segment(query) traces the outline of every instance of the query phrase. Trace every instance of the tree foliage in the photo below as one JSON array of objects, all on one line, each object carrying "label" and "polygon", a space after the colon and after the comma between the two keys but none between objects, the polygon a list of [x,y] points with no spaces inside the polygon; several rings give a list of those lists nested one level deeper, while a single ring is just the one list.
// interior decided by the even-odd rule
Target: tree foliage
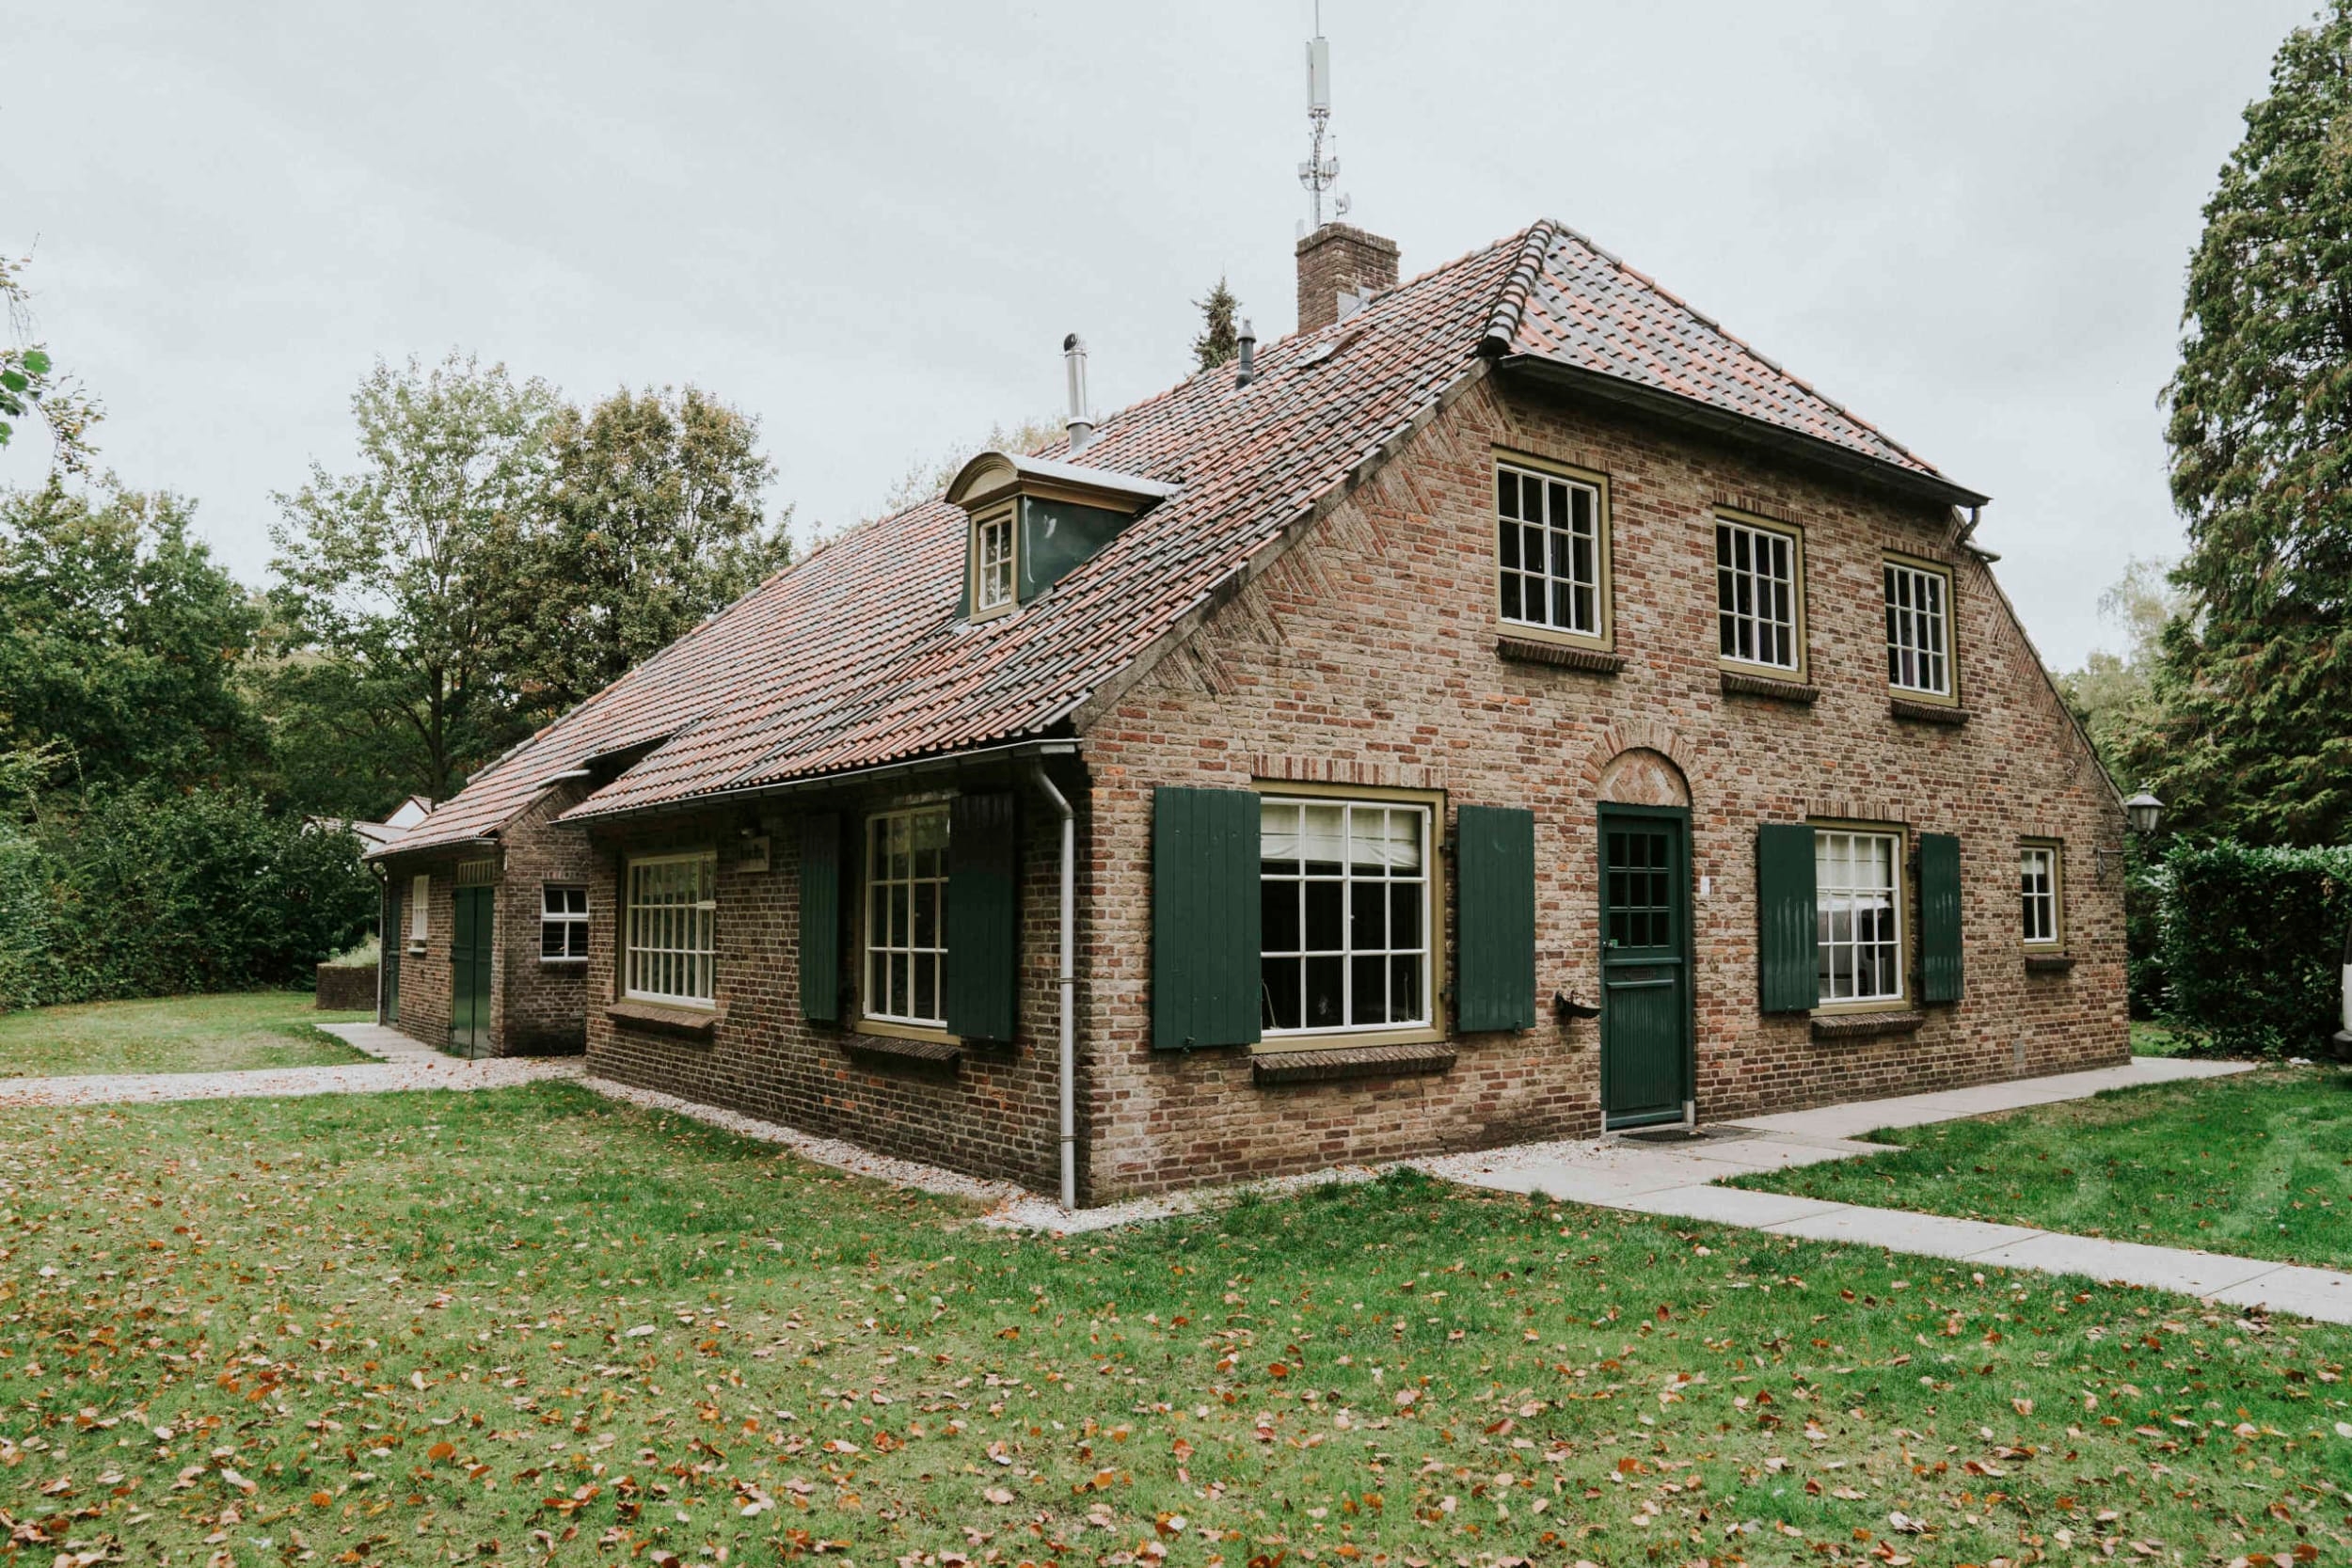
[{"label": "tree foliage", "polygon": [[2123,629],[2125,645],[2120,653],[2102,647],[2090,652],[2081,669],[2057,674],[2060,692],[2084,724],[2108,773],[2128,791],[2137,788],[2150,760],[2141,754],[2144,737],[2157,722],[2159,714],[2153,685],[2168,628],[2183,612],[2183,594],[2168,581],[2169,564],[2160,559],[2131,559],[2123,577],[2100,596],[2100,615]]},{"label": "tree foliage", "polygon": [[1238,301],[1229,289],[1226,277],[1221,277],[1205,299],[1193,302],[1202,314],[1203,328],[1191,345],[1198,370],[1205,371],[1226,364],[1237,355],[1239,343],[1237,323]]},{"label": "tree foliage", "polygon": [[95,453],[90,429],[103,416],[103,408],[72,379],[58,371],[45,346],[35,338],[23,274],[30,258],[12,261],[0,257],[0,303],[8,320],[8,341],[0,344],[0,448],[11,443],[16,420],[37,416],[49,430],[56,467],[67,472],[83,472]]},{"label": "tree foliage", "polygon": [[41,489],[0,492],[0,750],[56,747],[84,784],[127,784],[151,779],[179,786],[244,777],[266,764],[269,737],[240,684],[262,616],[252,598],[191,534],[192,504],[168,493],[141,494],[105,486],[88,494],[69,492],[54,476]]},{"label": "tree foliage", "polygon": [[2352,0],[2333,0],[2314,24],[2289,35],[2274,60],[2269,94],[2245,111],[2245,136],[2222,171],[2189,269],[2181,364],[2167,391],[2173,499],[2187,521],[2188,551],[2173,576],[2189,603],[2168,631],[2154,691],[2161,711],[2139,745],[2181,827],[2226,832],[2265,843],[2328,843],[2352,838]]},{"label": "tree foliage", "polygon": [[690,385],[682,392],[621,389],[585,413],[567,406],[556,411],[548,433],[553,483],[546,506],[526,531],[504,611],[503,670],[533,717],[552,718],[583,701],[790,561],[789,508],[771,525],[763,510],[763,492],[773,467],[759,449],[757,421]]},{"label": "tree foliage", "polygon": [[559,399],[543,381],[513,379],[502,366],[481,367],[470,356],[453,355],[429,370],[413,358],[398,369],[379,361],[353,398],[361,465],[340,476],[314,462],[310,483],[277,498],[283,515],[272,531],[279,582],[272,594],[295,651],[314,650],[339,664],[335,693],[353,706],[352,721],[396,739],[404,786],[440,799],[514,736],[514,691],[499,660],[510,641],[500,618],[534,518],[554,478],[549,436]]}]

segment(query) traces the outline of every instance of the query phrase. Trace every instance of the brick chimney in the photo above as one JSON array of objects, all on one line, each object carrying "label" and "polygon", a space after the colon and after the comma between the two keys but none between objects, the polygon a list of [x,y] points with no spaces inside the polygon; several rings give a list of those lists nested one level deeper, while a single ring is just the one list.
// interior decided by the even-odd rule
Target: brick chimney
[{"label": "brick chimney", "polygon": [[1394,287],[1399,279],[1397,244],[1349,225],[1329,222],[1296,243],[1298,330],[1304,334],[1330,325],[1341,318],[1343,294],[1358,300]]}]

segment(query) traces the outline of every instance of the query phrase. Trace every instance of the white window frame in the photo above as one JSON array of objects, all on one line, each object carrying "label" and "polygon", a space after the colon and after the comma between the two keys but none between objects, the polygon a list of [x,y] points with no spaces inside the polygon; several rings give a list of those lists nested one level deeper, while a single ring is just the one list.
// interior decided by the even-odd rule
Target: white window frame
[{"label": "white window frame", "polygon": [[1888,682],[1895,690],[1947,702],[1954,698],[1952,639],[1953,578],[1948,569],[1889,556],[1883,561]]},{"label": "white window frame", "polygon": [[[1435,825],[1442,801],[1422,798],[1295,792],[1270,789],[1261,792],[1261,899],[1272,897],[1274,889],[1295,890],[1295,946],[1273,948],[1271,930],[1261,933],[1261,1037],[1270,1045],[1322,1039],[1359,1043],[1366,1037],[1404,1035],[1425,1037],[1438,1027],[1434,939],[1438,925]],[[1343,848],[1337,873],[1309,873],[1303,853],[1279,863],[1265,859],[1269,829],[1279,816],[1295,810],[1293,831],[1304,844],[1304,812],[1337,807]],[[1394,946],[1394,891],[1384,901],[1380,946],[1357,947],[1356,889],[1365,885],[1409,889],[1420,929],[1417,946]],[[1376,820],[1379,844],[1397,843],[1388,832],[1399,818],[1411,819],[1418,869],[1402,876],[1383,852],[1377,878],[1359,876],[1351,851],[1360,819]],[[1339,1022],[1315,1022],[1307,1016],[1308,965],[1315,961],[1338,963],[1342,1001]],[[1310,947],[1307,904],[1312,887],[1337,884],[1339,947]],[[1415,964],[1420,1005],[1414,1017],[1404,1019],[1386,1017],[1394,962],[1401,958]],[[1280,1026],[1274,1022],[1274,990],[1268,975],[1273,964],[1295,964],[1299,1023]],[[1357,961],[1375,958],[1382,960],[1382,1018],[1358,1021]],[[1268,870],[1282,863],[1296,870]]]},{"label": "white window frame", "polygon": [[1802,676],[1805,664],[1802,533],[1792,527],[1768,524],[1742,516],[1716,515],[1716,566],[1719,659],[1727,664]]},{"label": "white window frame", "polygon": [[[622,961],[622,994],[626,999],[700,1008],[715,1008],[716,854],[711,849],[632,857],[627,862]],[[655,888],[656,880],[671,880],[666,868],[691,865],[699,869],[686,889]]]},{"label": "white window frame", "polygon": [[429,923],[431,879],[429,872],[413,875],[410,880],[407,939],[409,946],[415,950],[423,950],[429,942]]},{"label": "white window frame", "polygon": [[2055,949],[2063,944],[2062,847],[2052,840],[2025,840],[2020,846],[2021,937],[2026,947]]},{"label": "white window frame", "polygon": [[984,512],[973,523],[973,619],[979,619],[1010,612],[1018,604],[1016,508],[1009,504]]},{"label": "white window frame", "polygon": [[[875,813],[866,818],[861,1006],[864,1018],[905,1028],[944,1030],[949,837],[952,819],[949,805],[942,800]],[[937,822],[936,857],[928,870],[916,863],[914,841],[919,822]],[[931,1012],[919,1008],[920,972],[928,968],[931,978]],[[921,909],[928,894],[931,912],[929,942],[920,942]],[[900,1007],[896,965],[905,965],[904,1006]],[[898,862],[899,844],[906,846],[903,872]]]},{"label": "white window frame", "polygon": [[[588,956],[588,890],[583,883],[543,881],[542,886],[540,957],[542,963],[556,964],[584,962]],[[556,952],[548,952],[549,932],[556,933]]]},{"label": "white window frame", "polygon": [[[1496,549],[1495,605],[1501,626],[1587,646],[1606,646],[1611,627],[1608,494],[1604,480],[1544,465],[1498,457],[1490,491]],[[1532,519],[1525,515],[1529,485],[1539,488],[1543,516]],[[1575,525],[1575,501],[1582,497],[1588,527],[1581,533]],[[1541,615],[1527,614],[1528,593],[1541,594]],[[1530,543],[1539,545],[1543,553],[1538,567],[1527,566]],[[1590,615],[1581,622],[1576,615],[1579,590],[1584,594]],[[1567,589],[1568,618],[1558,618],[1562,588]],[[1580,540],[1587,549],[1581,573],[1575,548]],[[1565,543],[1565,573],[1555,570],[1563,559],[1554,552]],[[1511,498],[1506,505],[1505,483],[1512,483]]]},{"label": "white window frame", "polygon": [[[1899,829],[1836,824],[1815,826],[1817,931],[1816,946],[1821,1008],[1901,1005],[1907,994],[1905,923],[1907,832]],[[1867,844],[1884,849],[1885,886],[1866,883],[1852,874],[1855,848]],[[1866,950],[1892,979],[1892,989],[1861,990],[1862,956]],[[1864,936],[1860,927],[1865,915],[1884,914],[1884,928]],[[1842,949],[1846,955],[1847,990],[1839,990],[1838,965],[1834,955]],[[1842,882],[1833,877],[1833,870],[1841,863],[1849,869]],[[1869,901],[1883,897],[1884,910],[1872,909]],[[1841,846],[1846,852],[1842,863],[1834,851]]]}]

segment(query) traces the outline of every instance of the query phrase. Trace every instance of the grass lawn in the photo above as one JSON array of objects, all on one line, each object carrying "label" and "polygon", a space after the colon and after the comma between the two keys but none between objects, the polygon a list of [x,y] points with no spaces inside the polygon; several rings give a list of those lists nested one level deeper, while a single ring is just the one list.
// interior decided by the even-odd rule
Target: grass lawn
[{"label": "grass lawn", "polygon": [[576,1085],[501,1090],[0,1113],[0,1522],[45,1565],[57,1549],[174,1562],[707,1562],[1279,1564],[1748,1560],[2015,1563],[2110,1549],[2127,1563],[2352,1550],[2352,1414],[2344,1380],[2352,1331],[2205,1310],[2187,1300],[1463,1191],[1410,1176],[1062,1243],[979,1228],[958,1204],[851,1180],[693,1123],[609,1103]]},{"label": "grass lawn", "polygon": [[1902,1151],[1740,1180],[1739,1185],[1833,1199],[2338,1268],[2352,1268],[2352,1074],[2328,1068],[2265,1069],[2240,1076],[2121,1090],[2078,1101],[1868,1135]]},{"label": "grass lawn", "polygon": [[264,991],[178,997],[49,1007],[0,1014],[0,1082],[11,1077],[145,1072],[185,1072],[351,1063],[372,1059],[313,1026],[320,1022],[363,1021],[370,1013],[319,1013],[307,993]]}]

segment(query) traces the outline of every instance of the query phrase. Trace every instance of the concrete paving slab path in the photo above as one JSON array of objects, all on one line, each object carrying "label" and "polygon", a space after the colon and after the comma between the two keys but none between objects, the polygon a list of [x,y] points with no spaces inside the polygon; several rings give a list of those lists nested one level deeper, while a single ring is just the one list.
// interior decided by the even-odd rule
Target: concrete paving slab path
[{"label": "concrete paving slab path", "polygon": [[2182,1292],[2241,1307],[2263,1307],[2323,1321],[2352,1323],[2352,1274],[2251,1259],[1713,1185],[1738,1174],[1887,1152],[1890,1146],[1852,1141],[1860,1132],[1914,1126],[2085,1098],[2113,1089],[2251,1070],[2252,1064],[2139,1057],[2128,1066],[1756,1117],[1688,1141],[1654,1142],[1623,1138],[1532,1146],[1416,1163],[1432,1173],[1466,1184],[1677,1218],[1726,1224],[1821,1242],[1874,1246],[1954,1260]]}]

